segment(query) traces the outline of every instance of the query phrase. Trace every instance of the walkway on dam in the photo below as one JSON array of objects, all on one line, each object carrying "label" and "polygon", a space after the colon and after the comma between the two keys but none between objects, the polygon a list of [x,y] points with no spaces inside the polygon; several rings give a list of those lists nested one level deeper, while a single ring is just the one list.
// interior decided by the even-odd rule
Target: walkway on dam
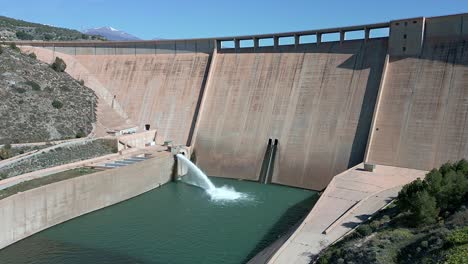
[{"label": "walkway on dam", "polygon": [[310,213],[296,231],[276,253],[268,263],[307,263],[323,249],[346,234],[390,202],[398,193],[402,186],[418,178],[424,178],[426,171],[387,166],[377,165],[373,172],[365,171],[362,163],[334,177],[325,191]]}]

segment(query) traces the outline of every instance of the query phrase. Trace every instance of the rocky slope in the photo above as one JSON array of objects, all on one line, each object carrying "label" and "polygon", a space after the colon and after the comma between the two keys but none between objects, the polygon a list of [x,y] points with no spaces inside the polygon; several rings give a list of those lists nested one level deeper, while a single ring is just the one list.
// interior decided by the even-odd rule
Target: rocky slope
[{"label": "rocky slope", "polygon": [[105,40],[100,36],[96,36],[82,33],[76,30],[69,29],[50,26],[37,23],[33,23],[2,16],[0,16],[0,41],[15,40],[33,40],[56,41],[89,40]]},{"label": "rocky slope", "polygon": [[33,55],[26,55],[11,47],[3,46],[0,56],[0,144],[35,142],[81,137],[89,134],[92,130],[96,117],[95,111],[97,98],[93,91],[65,73],[54,71],[50,66],[35,59]]}]

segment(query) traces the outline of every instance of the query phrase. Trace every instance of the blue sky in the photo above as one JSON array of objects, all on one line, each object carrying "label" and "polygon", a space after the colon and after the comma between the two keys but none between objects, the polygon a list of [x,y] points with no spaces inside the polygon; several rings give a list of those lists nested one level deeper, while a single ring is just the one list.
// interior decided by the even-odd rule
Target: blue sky
[{"label": "blue sky", "polygon": [[151,39],[157,37],[167,39],[241,35],[305,30],[373,23],[384,22],[394,19],[422,16],[434,16],[468,12],[468,0],[394,0],[390,1],[370,0],[355,1],[351,0],[240,0],[233,1],[189,0],[152,0],[42,0],[0,0],[0,15],[46,24],[76,29],[83,29],[102,26],[110,26],[120,29],[144,39]]}]

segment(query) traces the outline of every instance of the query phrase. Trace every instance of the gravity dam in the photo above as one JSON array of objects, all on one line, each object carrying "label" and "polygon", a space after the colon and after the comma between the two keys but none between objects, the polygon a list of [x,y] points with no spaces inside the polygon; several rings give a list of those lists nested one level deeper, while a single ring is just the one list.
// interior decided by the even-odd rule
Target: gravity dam
[{"label": "gravity dam", "polygon": [[[356,184],[368,189],[341,205],[334,201],[315,207],[299,228],[300,232],[321,233],[328,225],[318,231],[307,225],[322,208],[340,207],[344,210],[364,201],[369,194],[405,184],[404,174],[423,176],[424,172],[445,163],[468,157],[468,13],[438,17],[420,17],[367,25],[269,34],[199,39],[111,42],[15,42],[23,51],[36,53],[38,59],[50,63],[58,56],[66,62],[69,74],[96,92],[98,99],[96,135],[103,136],[115,131],[157,129],[156,144],[170,143],[189,147],[193,161],[209,176],[261,181],[313,190],[321,190],[329,186],[319,201],[333,191],[342,196],[348,195],[335,180],[351,174]],[[283,263],[287,260],[304,258],[302,252],[314,252],[308,237],[296,233],[272,259],[271,263]],[[355,167],[364,162],[376,165],[383,170],[362,176]],[[389,176],[386,182],[394,180],[394,185],[372,184],[377,174]],[[172,165],[173,158],[164,156],[165,171]],[[167,182],[162,175],[159,184]]]},{"label": "gravity dam", "polygon": [[[118,129],[134,126],[142,128],[146,123],[157,130],[161,140],[192,146],[199,166],[209,175],[258,180],[269,138],[279,141],[271,182],[317,190],[323,189],[333,176],[363,161],[387,165],[427,170],[447,161],[468,157],[467,55],[468,15],[462,14],[441,17],[404,19],[387,23],[309,31],[209,39],[171,40],[128,42],[40,42],[20,43],[24,49],[34,50],[40,59],[50,63],[57,55],[67,62],[69,73],[97,92],[99,97],[98,122],[102,133],[109,129]],[[389,29],[389,36],[373,38],[373,30]],[[350,32],[361,33],[361,39],[347,40]],[[308,37],[315,38],[314,43],[304,43]],[[326,36],[335,36],[334,40]]]}]

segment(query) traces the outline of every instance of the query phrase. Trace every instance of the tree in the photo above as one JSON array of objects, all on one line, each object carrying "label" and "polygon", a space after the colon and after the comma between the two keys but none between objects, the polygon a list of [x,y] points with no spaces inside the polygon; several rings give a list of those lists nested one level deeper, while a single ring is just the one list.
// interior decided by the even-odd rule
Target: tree
[{"label": "tree", "polygon": [[436,199],[432,196],[425,190],[419,192],[414,196],[410,210],[410,218],[413,222],[413,224],[418,225],[430,224],[435,222],[437,217],[439,213],[439,209],[437,206]]}]

